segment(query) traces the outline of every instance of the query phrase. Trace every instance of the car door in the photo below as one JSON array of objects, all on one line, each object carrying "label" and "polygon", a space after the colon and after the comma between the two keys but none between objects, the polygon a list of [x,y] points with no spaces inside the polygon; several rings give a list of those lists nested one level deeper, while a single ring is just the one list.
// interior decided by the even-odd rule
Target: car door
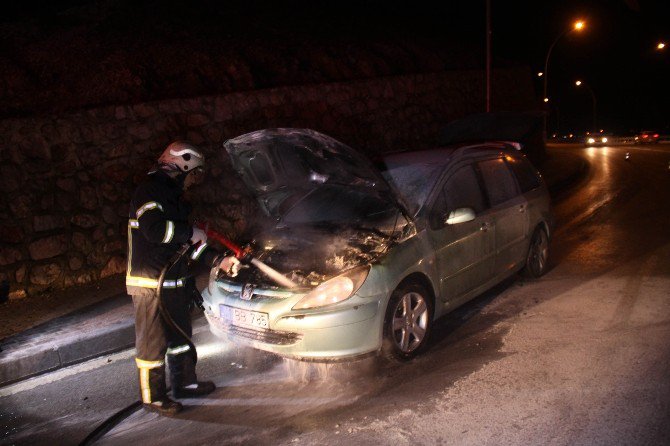
[{"label": "car door", "polygon": [[513,175],[505,162],[504,157],[500,156],[493,159],[484,160],[477,162],[477,167],[480,172],[490,207],[491,216],[495,227],[495,253],[494,276],[506,275],[515,270],[525,257],[527,246],[526,238],[529,223],[527,209],[528,203],[520,191]]},{"label": "car door", "polygon": [[[469,163],[458,167],[445,179],[432,206],[428,233],[435,253],[436,267],[439,277],[440,292],[444,303],[457,305],[460,297],[469,291],[488,281],[493,273],[495,248],[494,231],[491,217],[487,209],[486,201],[473,165]],[[452,210],[467,208],[474,210],[475,218],[470,221],[448,225],[446,221]]]}]

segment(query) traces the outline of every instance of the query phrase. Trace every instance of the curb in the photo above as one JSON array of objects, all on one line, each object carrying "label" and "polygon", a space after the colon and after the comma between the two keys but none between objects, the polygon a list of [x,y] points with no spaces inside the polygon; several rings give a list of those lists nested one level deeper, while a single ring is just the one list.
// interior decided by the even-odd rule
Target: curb
[{"label": "curb", "polygon": [[0,387],[12,384],[22,380],[82,362],[103,355],[116,352],[134,346],[135,340],[134,320],[129,320],[121,325],[98,331],[89,336],[83,336],[75,341],[55,346],[48,346],[44,348],[29,348],[16,354],[11,353],[0,359]]},{"label": "curb", "polygon": [[10,337],[3,340],[0,356],[0,387],[28,378],[133,346],[135,339],[133,311],[132,305],[127,295],[118,295],[76,311]]}]

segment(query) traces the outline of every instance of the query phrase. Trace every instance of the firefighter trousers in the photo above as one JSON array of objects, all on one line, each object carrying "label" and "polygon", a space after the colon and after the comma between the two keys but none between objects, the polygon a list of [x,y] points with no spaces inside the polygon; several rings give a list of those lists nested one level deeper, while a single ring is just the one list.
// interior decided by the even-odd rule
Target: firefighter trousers
[{"label": "firefighter trousers", "polygon": [[[155,289],[144,289],[141,294],[132,296],[135,311],[136,359],[139,375],[140,391],[143,403],[149,403],[161,400],[166,397],[166,358],[170,373],[170,379],[173,389],[196,383],[195,364],[189,345],[182,335],[174,331],[172,327],[166,323],[160,313],[158,297]],[[175,323],[190,337],[192,333],[190,313],[191,296],[184,287],[162,289],[161,293],[164,304]]]}]

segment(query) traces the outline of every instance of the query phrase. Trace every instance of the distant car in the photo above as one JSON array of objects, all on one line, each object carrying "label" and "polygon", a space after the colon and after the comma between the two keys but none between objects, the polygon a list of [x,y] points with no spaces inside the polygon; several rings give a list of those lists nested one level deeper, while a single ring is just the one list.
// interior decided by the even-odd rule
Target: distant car
[{"label": "distant car", "polygon": [[590,146],[601,146],[611,144],[612,138],[613,136],[610,134],[599,134],[595,135],[590,135],[585,138],[585,143]]},{"label": "distant car", "polygon": [[263,129],[224,142],[234,168],[258,200],[270,223],[265,232],[258,234],[251,245],[256,258],[294,282],[296,287],[281,286],[256,268],[245,268],[235,277],[213,268],[207,288],[203,290],[205,313],[213,333],[232,342],[295,359],[314,361],[348,360],[381,352],[387,357],[403,360],[412,358],[425,348],[435,320],[519,271],[531,277],[540,277],[547,269],[552,223],[549,194],[541,176],[522,153],[501,142],[461,144],[436,149],[387,155],[374,165],[358,152],[326,135],[307,129]]},{"label": "distant car", "polygon": [[635,136],[635,142],[638,144],[651,144],[658,143],[659,137],[659,133],[654,131],[648,130],[644,130]]}]

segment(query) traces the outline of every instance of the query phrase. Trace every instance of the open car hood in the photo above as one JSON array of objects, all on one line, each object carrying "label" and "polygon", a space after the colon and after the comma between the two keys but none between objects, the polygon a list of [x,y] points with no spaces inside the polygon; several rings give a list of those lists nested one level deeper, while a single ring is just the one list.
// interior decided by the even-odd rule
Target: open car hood
[{"label": "open car hood", "polygon": [[[257,199],[264,212],[279,221],[284,220],[288,223],[292,219],[300,219],[301,224],[321,221],[348,220],[366,217],[364,207],[369,206],[371,213],[382,212],[391,208],[405,212],[404,207],[398,200],[395,193],[367,158],[344,144],[316,131],[304,129],[277,128],[254,131],[226,141],[224,146],[231,159],[233,167]],[[345,209],[329,208],[328,200],[341,197],[343,192],[349,200],[361,200],[358,209]],[[293,215],[300,212],[301,216]]]},{"label": "open car hood", "polygon": [[[312,286],[353,267],[373,263],[387,252],[390,246],[412,236],[416,232],[405,206],[398,199],[395,191],[368,159],[351,148],[314,130],[278,128],[255,131],[229,140],[224,143],[235,170],[258,201],[262,209],[273,221],[256,234],[252,243],[253,250],[259,259],[282,273],[301,286]],[[269,286],[274,285],[255,268],[241,273],[234,281]]]}]

